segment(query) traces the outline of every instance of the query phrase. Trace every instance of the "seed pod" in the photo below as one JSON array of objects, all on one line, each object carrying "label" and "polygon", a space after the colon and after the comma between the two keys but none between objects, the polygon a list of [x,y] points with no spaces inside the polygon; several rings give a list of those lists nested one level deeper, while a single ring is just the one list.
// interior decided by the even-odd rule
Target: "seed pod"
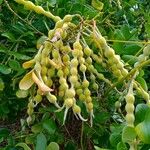
[{"label": "seed pod", "polygon": [[73,76],[70,76],[69,80],[71,81],[69,82],[75,85],[77,83],[78,79],[76,75],[71,75]]},{"label": "seed pod", "polygon": [[76,90],[77,95],[79,95],[83,93],[83,90],[80,88]]},{"label": "seed pod", "polygon": [[47,70],[47,74],[49,78],[50,76],[50,78],[55,76],[55,68],[52,68],[51,66],[51,68]]},{"label": "seed pod", "polygon": [[84,94],[80,94],[79,97],[79,98],[81,101],[85,101],[86,100],[86,96]]},{"label": "seed pod", "polygon": [[60,77],[59,82],[61,84],[62,84],[66,83],[66,79],[64,77]]},{"label": "seed pod", "polygon": [[115,53],[113,49],[109,47],[105,50],[105,52],[104,53],[106,57],[110,59],[111,58],[115,56]]},{"label": "seed pod", "polygon": [[41,14],[45,12],[43,8],[40,6],[35,6],[34,9],[35,12],[39,14]]},{"label": "seed pod", "polygon": [[84,79],[82,83],[82,87],[85,88],[87,88],[89,85],[89,81],[86,79]]},{"label": "seed pod", "polygon": [[73,89],[70,89],[66,90],[66,94],[65,92],[66,97],[71,98],[75,97],[75,90]]},{"label": "seed pod", "polygon": [[59,51],[55,49],[52,51],[52,55],[54,59],[58,59],[60,56]]},{"label": "seed pod", "polygon": [[41,73],[43,76],[47,74],[48,68],[46,66],[42,66],[41,69]]},{"label": "seed pod", "polygon": [[78,66],[78,62],[77,58],[75,58],[71,60],[71,67],[77,67]]},{"label": "seed pod", "polygon": [[80,54],[80,50],[78,49],[74,49],[72,52],[73,57],[78,57]]},{"label": "seed pod", "polygon": [[85,63],[92,64],[92,60],[89,56],[85,61],[87,62]]},{"label": "seed pod", "polygon": [[65,103],[64,101],[65,106],[69,108],[73,106],[74,100],[72,98],[69,98],[65,99]]},{"label": "seed pod", "polygon": [[80,70],[81,72],[85,72],[86,70],[86,66],[82,64],[80,66]]},{"label": "seed pod", "polygon": [[62,70],[60,68],[57,73],[58,78],[59,77],[63,77],[64,74]]},{"label": "seed pod", "polygon": [[70,58],[68,54],[65,54],[62,58],[62,59],[64,63],[68,63],[70,60]]},{"label": "seed pod", "polygon": [[90,48],[88,46],[84,48],[84,52],[86,56],[87,54],[88,58],[90,56],[92,52]]},{"label": "seed pod", "polygon": [[93,104],[90,102],[91,103],[87,103],[87,108],[89,112],[93,110]]},{"label": "seed pod", "polygon": [[128,103],[133,104],[135,100],[135,98],[133,94],[128,93],[125,98],[126,100],[127,105]]},{"label": "seed pod", "polygon": [[34,102],[35,100],[37,104],[41,102],[42,100],[42,96],[39,94],[37,94],[34,98]]},{"label": "seed pod", "polygon": [[86,96],[90,96],[91,94],[90,90],[87,88],[85,88],[84,91],[84,95]]},{"label": "seed pod", "polygon": [[120,101],[116,101],[115,104],[115,108],[118,110],[121,106],[121,105]]},{"label": "seed pod", "polygon": [[127,114],[125,118],[126,118],[127,125],[129,126],[133,126],[134,121],[135,119],[134,114]]},{"label": "seed pod", "polygon": [[132,114],[134,111],[134,105],[129,103],[130,104],[127,103],[125,107],[125,109],[128,114]]},{"label": "seed pod", "polygon": [[[82,64],[86,63],[85,62],[85,58],[81,57],[79,59],[79,63]],[[80,56],[81,56],[81,55],[80,54]]]},{"label": "seed pod", "polygon": [[[32,10],[33,10],[35,6],[34,5],[31,1],[26,1],[26,3],[24,3],[24,5],[27,9]],[[23,2],[25,0],[20,0]],[[19,4],[18,0],[17,1]]]},{"label": "seed pod", "polygon": [[87,96],[86,99],[86,103],[91,103],[92,101],[92,100],[91,96]]},{"label": "seed pod", "polygon": [[82,44],[81,46],[80,42],[76,41],[73,45],[74,50],[75,49],[82,50]]},{"label": "seed pod", "polygon": [[92,85],[93,89],[97,91],[99,87],[97,83],[94,82]]},{"label": "seed pod", "polygon": [[71,74],[73,75],[77,75],[78,71],[77,73],[77,68],[73,67],[72,67],[70,71]]},{"label": "seed pod", "polygon": [[63,22],[71,22],[73,15],[65,15],[64,19],[63,17]]}]

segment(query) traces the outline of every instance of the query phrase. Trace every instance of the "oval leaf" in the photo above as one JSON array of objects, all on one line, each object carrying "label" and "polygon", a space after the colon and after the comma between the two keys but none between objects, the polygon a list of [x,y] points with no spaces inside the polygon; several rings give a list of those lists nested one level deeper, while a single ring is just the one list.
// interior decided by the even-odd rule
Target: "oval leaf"
[{"label": "oval leaf", "polygon": [[46,143],[47,143],[45,135],[42,133],[41,133],[37,135],[36,147],[35,150],[46,150],[46,145],[47,147]]},{"label": "oval leaf", "polygon": [[25,150],[31,150],[26,143],[19,143],[15,146],[17,147],[17,146],[21,147]]},{"label": "oval leaf", "polygon": [[11,68],[9,68],[9,67],[2,64],[0,64],[0,73],[5,74],[10,74],[11,72]]},{"label": "oval leaf", "polygon": [[52,142],[47,146],[46,150],[59,150],[59,146],[56,142]]}]

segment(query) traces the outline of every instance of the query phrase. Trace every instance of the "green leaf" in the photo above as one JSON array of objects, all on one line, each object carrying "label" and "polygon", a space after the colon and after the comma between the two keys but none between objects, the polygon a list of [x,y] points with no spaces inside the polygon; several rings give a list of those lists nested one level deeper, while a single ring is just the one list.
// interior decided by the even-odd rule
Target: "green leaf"
[{"label": "green leaf", "polygon": [[52,142],[47,146],[46,150],[59,150],[59,146],[56,142]]},{"label": "green leaf", "polygon": [[11,69],[15,70],[19,70],[21,67],[18,61],[14,60],[9,60],[9,65]]},{"label": "green leaf", "polygon": [[125,127],[124,128],[122,134],[122,141],[126,143],[133,142],[134,141],[136,137],[136,133],[134,128],[132,127],[127,126]]},{"label": "green leaf", "polygon": [[125,144],[126,143],[120,142],[117,144],[117,150],[127,150],[127,148]]},{"label": "green leaf", "polygon": [[139,84],[140,82],[140,84],[146,92],[148,89],[145,79],[139,76],[136,78],[136,82],[137,80]]},{"label": "green leaf", "polygon": [[0,73],[4,74],[7,75],[5,74],[10,74],[11,72],[11,68],[8,67],[8,66],[1,64],[0,65]]},{"label": "green leaf", "polygon": [[92,0],[92,6],[96,9],[100,11],[103,9],[104,4],[98,0]]},{"label": "green leaf", "polygon": [[109,149],[101,148],[97,146],[94,146],[95,150],[111,150]]},{"label": "green leaf", "polygon": [[10,132],[7,128],[0,128],[0,138],[4,137],[4,138],[9,136]]},{"label": "green leaf", "polygon": [[15,39],[14,35],[10,32],[4,32],[6,33],[2,33],[1,36],[8,38],[10,41],[14,42],[15,40]]},{"label": "green leaf", "polygon": [[150,144],[150,108],[149,108],[146,113],[144,121],[138,124],[135,129],[137,134],[141,141],[142,141],[147,144]]},{"label": "green leaf", "polygon": [[54,134],[56,130],[56,125],[54,121],[55,120],[49,119],[47,121],[46,119],[43,123],[43,128],[47,130],[50,134]]},{"label": "green leaf", "polygon": [[31,150],[26,143],[18,143],[17,145],[16,143],[16,147],[19,146],[17,147],[21,147],[25,150]]},{"label": "green leaf", "polygon": [[47,143],[46,145],[47,141],[45,135],[42,133],[41,133],[37,135],[36,147],[35,150],[46,150],[46,149]]},{"label": "green leaf", "polygon": [[4,3],[3,2],[3,0],[0,0],[0,4]]},{"label": "green leaf", "polygon": [[119,133],[113,133],[111,134],[109,139],[112,146],[115,147],[116,147],[116,146],[121,140],[121,134]]},{"label": "green leaf", "polygon": [[9,51],[9,55],[12,55],[19,60],[30,60],[32,58],[26,55],[22,54],[21,54],[17,52],[11,51]]},{"label": "green leaf", "polygon": [[38,124],[36,124],[32,126],[31,131],[36,134],[37,133],[38,133],[42,132],[43,128],[42,129],[42,124],[40,123]]},{"label": "green leaf", "polygon": [[0,91],[4,91],[3,90],[5,86],[3,81],[0,77]]},{"label": "green leaf", "polygon": [[149,108],[148,105],[144,104],[139,104],[136,106],[135,113],[135,121],[136,123],[140,123],[140,122],[144,121],[146,113],[147,112]]},{"label": "green leaf", "polygon": [[138,61],[136,56],[130,55],[123,55],[122,58],[123,60],[131,65],[133,65]]}]

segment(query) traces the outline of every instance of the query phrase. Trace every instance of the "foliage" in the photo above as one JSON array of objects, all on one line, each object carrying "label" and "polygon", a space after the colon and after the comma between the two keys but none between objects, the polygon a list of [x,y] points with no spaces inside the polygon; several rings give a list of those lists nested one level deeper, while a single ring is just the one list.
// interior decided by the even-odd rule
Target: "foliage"
[{"label": "foliage", "polygon": [[[12,148],[17,150],[21,147],[26,150],[34,149],[38,150],[43,149],[47,150],[52,149],[56,150],[62,147],[67,150],[72,149],[94,149],[98,150],[102,149],[123,150],[137,148],[142,150],[150,148],[149,137],[149,105],[143,103],[143,99],[148,103],[147,95],[150,83],[149,78],[150,74],[148,66],[139,69],[139,73],[135,79],[139,84],[137,89],[140,87],[143,91],[132,89],[133,84],[132,79],[133,73],[128,79],[124,78],[121,80],[113,76],[111,71],[101,65],[95,60],[93,64],[97,71],[101,73],[115,85],[119,92],[116,92],[115,88],[108,86],[103,80],[97,79],[96,83],[100,86],[97,91],[92,91],[92,95],[94,110],[93,127],[91,127],[89,122],[82,122],[76,119],[70,110],[68,114],[65,125],[62,126],[63,120],[64,112],[55,113],[56,109],[53,105],[43,101],[42,104],[35,108],[33,118],[34,123],[28,127],[26,120],[27,116],[25,112],[28,104],[29,95],[35,90],[34,88],[27,92],[19,89],[19,82],[27,72],[22,66],[23,63],[32,59],[37,53],[39,47],[45,39],[40,37],[47,37],[48,31],[55,27],[55,22],[51,19],[44,16],[28,10],[22,5],[18,4],[14,1],[1,0],[0,3],[0,57],[0,119],[9,123],[17,120],[14,118],[24,118],[21,121],[21,131],[14,133],[6,127],[0,127],[0,143],[5,145],[0,147],[7,150]],[[94,19],[99,30],[108,43],[121,58],[125,62],[124,67],[130,72],[134,68],[136,63],[139,62],[139,56],[143,57],[143,50],[150,36],[150,5],[148,1],[144,0],[128,0],[122,1],[112,0],[108,1],[92,0],[43,0],[35,0],[34,3],[41,6],[46,10],[50,10],[53,14],[62,18],[68,14],[80,14],[86,20],[90,20]],[[98,48],[87,38],[85,39],[92,50],[98,55]],[[127,94],[134,95],[135,103],[130,101],[131,110],[129,110],[127,105],[129,100]],[[82,114],[88,118],[85,106],[80,102],[79,104],[82,110]],[[126,113],[135,116],[134,127],[132,118],[128,121]],[[73,23],[78,24],[80,19],[73,18]],[[125,86],[122,81],[127,83]],[[89,80],[89,73],[87,77]],[[135,106],[135,113],[133,112]],[[132,82],[127,82],[129,80]]]}]

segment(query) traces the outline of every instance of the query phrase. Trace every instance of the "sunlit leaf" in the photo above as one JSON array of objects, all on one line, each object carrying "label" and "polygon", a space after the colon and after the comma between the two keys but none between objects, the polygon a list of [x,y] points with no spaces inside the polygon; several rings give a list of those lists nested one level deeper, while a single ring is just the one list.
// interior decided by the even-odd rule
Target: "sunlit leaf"
[{"label": "sunlit leaf", "polygon": [[56,142],[52,142],[47,146],[46,150],[59,150],[59,146]]},{"label": "sunlit leaf", "polygon": [[104,4],[99,0],[92,0],[92,6],[98,10],[101,11],[103,8]]},{"label": "sunlit leaf", "polygon": [[31,150],[29,146],[25,143],[20,143],[16,144],[16,147],[21,147],[25,150]]}]

